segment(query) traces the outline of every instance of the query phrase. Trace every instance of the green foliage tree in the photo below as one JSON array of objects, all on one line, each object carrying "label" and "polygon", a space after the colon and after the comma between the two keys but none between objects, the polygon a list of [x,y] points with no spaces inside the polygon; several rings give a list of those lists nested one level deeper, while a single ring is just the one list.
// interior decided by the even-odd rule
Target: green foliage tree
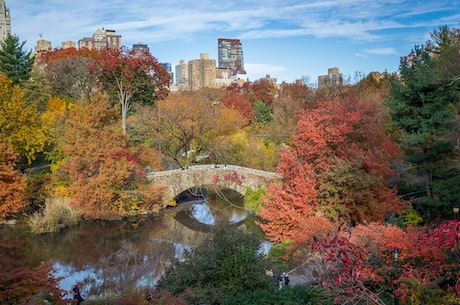
[{"label": "green foliage tree", "polygon": [[14,35],[8,35],[6,39],[0,43],[0,72],[4,74],[13,81],[13,84],[17,85],[21,84],[27,80],[32,69],[34,62],[34,58],[31,54],[32,51],[26,52],[22,49],[27,41],[19,42],[19,37]]},{"label": "green foliage tree", "polygon": [[[451,61],[452,49],[457,50],[457,61],[460,44],[459,36],[451,35],[451,31],[444,27],[432,33],[433,40],[428,42],[424,45],[416,46],[410,54],[401,58],[399,76],[394,76],[391,81],[391,93],[387,101],[389,107],[392,124],[400,131],[399,143],[404,153],[404,159],[411,164],[421,173],[424,183],[425,197],[414,202],[414,206],[418,211],[425,210],[434,216],[439,214],[432,209],[443,205],[442,200],[438,199],[439,195],[434,188],[433,181],[440,178],[443,173],[454,166],[454,154],[457,143],[458,135],[456,117],[458,113],[459,100],[459,92],[452,84],[452,72],[446,72],[445,63]],[[459,190],[460,184],[452,185],[450,191]]]},{"label": "green foliage tree", "polygon": [[170,267],[158,282],[156,289],[169,291],[176,295],[184,292],[189,288],[196,297],[190,304],[220,304],[227,297],[250,291],[262,289],[271,289],[272,278],[267,276],[265,272],[267,266],[267,262],[259,250],[260,242],[255,235],[244,232],[236,228],[228,226],[221,226],[214,230],[213,237],[191,251],[184,261],[173,261]]},{"label": "green foliage tree", "polygon": [[273,119],[269,106],[265,103],[261,101],[258,101],[254,106],[255,117],[261,122],[262,122],[266,124],[272,121]]},{"label": "green foliage tree", "polygon": [[30,73],[30,78],[24,83],[23,88],[25,95],[26,103],[29,105],[35,104],[39,113],[43,113],[46,109],[48,101],[52,96],[52,89],[48,81],[44,75],[34,70]]}]

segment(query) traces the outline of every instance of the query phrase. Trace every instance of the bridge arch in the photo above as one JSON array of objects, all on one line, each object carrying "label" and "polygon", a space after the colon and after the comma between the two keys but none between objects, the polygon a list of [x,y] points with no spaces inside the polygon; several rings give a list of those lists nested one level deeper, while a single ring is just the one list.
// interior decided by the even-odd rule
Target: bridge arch
[{"label": "bridge arch", "polygon": [[166,197],[163,203],[165,208],[171,202],[173,202],[175,197],[181,193],[191,188],[203,186],[216,185],[222,188],[229,188],[245,196],[247,188],[257,189],[262,188],[266,188],[270,182],[281,180],[281,176],[274,172],[263,171],[234,165],[211,165],[207,165],[201,165],[191,166],[187,168],[156,172],[151,172],[147,177],[151,183],[165,186],[167,189]]}]

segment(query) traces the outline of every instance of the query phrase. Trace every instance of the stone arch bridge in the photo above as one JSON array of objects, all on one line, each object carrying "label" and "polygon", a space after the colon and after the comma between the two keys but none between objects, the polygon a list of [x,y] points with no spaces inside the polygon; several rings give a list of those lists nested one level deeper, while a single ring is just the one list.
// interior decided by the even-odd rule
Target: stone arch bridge
[{"label": "stone arch bridge", "polygon": [[216,185],[220,188],[229,188],[245,196],[247,188],[257,189],[266,188],[270,182],[277,182],[281,181],[281,176],[275,172],[271,172],[233,165],[228,165],[214,164],[212,165],[197,165],[186,168],[163,171],[149,173],[147,177],[151,183],[167,187],[167,192],[165,200],[163,201],[165,206],[174,202],[174,198],[181,193],[187,190],[195,187]]}]

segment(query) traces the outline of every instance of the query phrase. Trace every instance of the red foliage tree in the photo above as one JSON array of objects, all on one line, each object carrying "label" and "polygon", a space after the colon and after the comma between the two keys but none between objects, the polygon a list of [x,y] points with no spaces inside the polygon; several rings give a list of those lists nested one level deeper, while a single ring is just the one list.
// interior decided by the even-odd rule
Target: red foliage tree
[{"label": "red foliage tree", "polygon": [[222,99],[222,103],[228,108],[233,109],[239,112],[245,120],[244,125],[248,124],[252,119],[254,116],[254,111],[252,106],[250,102],[241,96],[239,95],[232,94]]},{"label": "red foliage tree", "polygon": [[[372,300],[374,304],[384,304],[379,296],[383,293],[398,296],[403,304],[455,304],[460,300],[458,275],[459,269],[459,242],[460,222],[452,221],[444,223],[428,232],[423,228],[416,228],[410,227],[403,230],[397,226],[374,223],[367,225],[360,225],[338,233],[332,237],[325,238],[313,244],[312,249],[321,258],[321,263],[314,274],[326,289],[330,290],[336,298],[336,302],[341,304],[354,303],[360,300]],[[398,249],[398,258],[395,262],[393,254],[394,247]]]},{"label": "red foliage tree", "polygon": [[95,72],[100,74],[99,80],[104,90],[106,90],[112,98],[116,97],[121,107],[123,133],[126,134],[126,119],[131,106],[131,100],[137,100],[146,103],[152,103],[156,99],[167,95],[170,82],[170,77],[166,70],[150,53],[146,52],[140,54],[128,49],[107,48],[101,50],[95,57]]},{"label": "red foliage tree", "polygon": [[387,177],[395,174],[391,167],[393,161],[398,155],[398,149],[386,135],[384,125],[384,111],[374,103],[365,103],[353,98],[345,101],[320,102],[317,108],[311,111],[300,110],[298,129],[290,145],[281,154],[281,161],[277,169],[283,176],[283,185],[272,185],[270,189],[270,198],[265,199],[260,214],[263,220],[261,226],[271,240],[278,241],[288,238],[304,242],[315,236],[307,233],[320,225],[337,228],[339,222],[350,222],[360,223],[383,220],[386,215],[399,209],[402,205],[394,190],[388,187]]},{"label": "red foliage tree", "polygon": [[[460,249],[459,241],[460,221],[449,221],[427,232],[425,228],[417,228],[409,227],[404,230],[396,226],[373,223],[366,225],[359,225],[353,228],[348,232],[342,232],[340,236],[348,242],[331,243],[327,239],[315,244],[314,248],[322,254],[324,268],[322,278],[332,281],[339,279],[343,281],[351,271],[342,260],[357,261],[364,266],[369,278],[376,280],[380,288],[401,298],[402,304],[425,304],[429,302],[435,304],[440,304],[450,299],[459,299],[459,270],[458,266]],[[367,257],[352,255],[340,255],[341,269],[337,269],[337,262],[327,260],[333,253],[349,253],[348,241],[355,248],[368,253]],[[358,279],[348,277],[347,286],[359,287],[363,282]],[[366,290],[356,290],[353,295],[343,295],[350,298],[366,295]],[[396,267],[393,255],[393,248],[399,249],[399,254]],[[370,282],[364,285],[369,289],[373,287]],[[337,286],[330,289],[337,289]]]},{"label": "red foliage tree", "polygon": [[66,304],[71,300],[65,300],[60,297],[66,292],[59,288],[59,281],[63,278],[56,278],[52,275],[54,271],[49,262],[47,263],[42,263],[39,267],[32,269],[25,267],[11,267],[0,264],[0,304]]},{"label": "red foliage tree", "polygon": [[266,78],[262,78],[255,81],[249,85],[249,93],[248,98],[252,104],[256,104],[258,102],[262,101],[271,108],[274,98],[276,94],[276,88],[273,82]]},{"label": "red foliage tree", "polygon": [[312,245],[312,248],[317,251],[320,256],[322,264],[320,269],[315,272],[316,277],[319,279],[323,287],[331,291],[334,296],[334,300],[335,304],[342,304],[353,303],[362,300],[372,301],[372,304],[384,304],[379,298],[379,294],[368,288],[381,283],[384,280],[375,271],[375,266],[370,262],[369,257],[370,253],[366,248],[358,246],[352,243],[346,238],[337,236],[329,240],[325,239]]}]

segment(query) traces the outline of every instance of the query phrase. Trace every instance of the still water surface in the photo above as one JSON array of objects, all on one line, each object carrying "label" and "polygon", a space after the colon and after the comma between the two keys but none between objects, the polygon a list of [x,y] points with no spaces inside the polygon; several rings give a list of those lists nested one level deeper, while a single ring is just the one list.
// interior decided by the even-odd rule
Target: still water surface
[{"label": "still water surface", "polygon": [[182,202],[175,207],[167,208],[157,216],[141,217],[119,221],[86,221],[75,227],[66,229],[58,233],[36,235],[31,233],[27,225],[23,224],[12,226],[0,226],[0,263],[16,266],[37,266],[43,261],[52,261],[57,276],[63,277],[60,283],[61,288],[68,291],[77,283],[81,286],[83,297],[100,296],[113,292],[121,292],[128,286],[139,284],[153,286],[173,258],[181,259],[184,255],[185,250],[196,246],[210,235],[211,228],[220,223],[228,223],[260,233],[254,223],[253,215],[243,209],[243,198],[233,191],[225,190],[218,194],[209,194],[208,200]]}]

